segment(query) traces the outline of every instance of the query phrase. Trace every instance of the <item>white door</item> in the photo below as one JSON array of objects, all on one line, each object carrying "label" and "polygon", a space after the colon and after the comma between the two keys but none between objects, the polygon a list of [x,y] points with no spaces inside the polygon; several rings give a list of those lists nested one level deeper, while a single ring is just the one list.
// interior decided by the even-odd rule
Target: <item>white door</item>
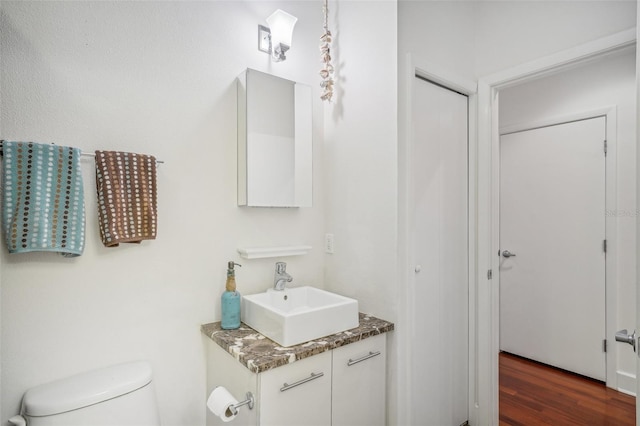
[{"label": "white door", "polygon": [[605,163],[604,144],[606,128],[605,116],[524,131],[501,136],[500,217],[500,349],[505,351],[600,380],[606,381],[606,364],[603,342],[605,334],[605,254],[603,245],[605,238]]},{"label": "white door", "polygon": [[415,256],[416,270],[411,304],[415,334],[411,336],[413,357],[409,368],[411,404],[409,416],[411,425],[434,426],[459,426],[468,420],[468,182],[468,162],[467,97],[417,78],[414,85],[412,117],[413,125],[412,179],[413,183],[413,252]]}]

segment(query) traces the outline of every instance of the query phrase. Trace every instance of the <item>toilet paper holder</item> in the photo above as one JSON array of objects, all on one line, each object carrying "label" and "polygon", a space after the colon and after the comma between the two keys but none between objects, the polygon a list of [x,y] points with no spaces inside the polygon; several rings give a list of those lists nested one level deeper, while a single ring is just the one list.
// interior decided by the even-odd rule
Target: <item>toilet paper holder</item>
[{"label": "toilet paper holder", "polygon": [[249,409],[253,409],[254,407],[254,398],[251,392],[247,392],[246,395],[246,400],[230,405],[229,408],[232,412],[234,416],[238,414],[238,408],[245,405],[248,405]]}]

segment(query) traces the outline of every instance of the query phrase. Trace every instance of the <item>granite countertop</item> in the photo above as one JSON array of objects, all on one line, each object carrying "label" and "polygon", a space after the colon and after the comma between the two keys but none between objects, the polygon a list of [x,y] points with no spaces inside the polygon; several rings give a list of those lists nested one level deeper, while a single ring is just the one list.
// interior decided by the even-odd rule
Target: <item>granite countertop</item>
[{"label": "granite countertop", "polygon": [[259,373],[300,360],[305,358],[377,335],[394,330],[394,324],[363,313],[359,314],[360,325],[352,329],[290,347],[282,347],[243,323],[238,330],[223,330],[219,322],[201,325],[201,331],[234,357],[252,372]]}]

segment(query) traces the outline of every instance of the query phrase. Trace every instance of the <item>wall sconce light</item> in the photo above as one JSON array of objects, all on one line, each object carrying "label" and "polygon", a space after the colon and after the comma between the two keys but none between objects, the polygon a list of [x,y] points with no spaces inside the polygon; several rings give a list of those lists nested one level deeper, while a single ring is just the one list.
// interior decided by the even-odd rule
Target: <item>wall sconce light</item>
[{"label": "wall sconce light", "polygon": [[269,27],[259,25],[258,41],[259,45],[258,47],[260,51],[272,54],[273,59],[277,62],[286,60],[285,52],[290,49],[292,42],[292,35],[294,27],[297,21],[296,17],[284,11],[278,9],[266,19]]}]

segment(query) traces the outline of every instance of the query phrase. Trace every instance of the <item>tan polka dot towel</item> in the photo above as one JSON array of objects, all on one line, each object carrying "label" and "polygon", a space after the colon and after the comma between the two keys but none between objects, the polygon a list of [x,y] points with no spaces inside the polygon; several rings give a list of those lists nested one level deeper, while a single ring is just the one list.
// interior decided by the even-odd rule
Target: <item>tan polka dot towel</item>
[{"label": "tan polka dot towel", "polygon": [[82,254],[85,240],[85,216],[82,175],[80,164],[81,151],[77,148],[30,142],[3,141],[2,148],[4,157],[3,164],[2,219],[6,242],[10,253],[19,253],[39,251],[57,252],[66,257],[74,257]]},{"label": "tan polka dot towel", "polygon": [[122,243],[139,243],[143,240],[156,239],[157,226],[156,158],[149,155],[112,151],[95,151],[96,178],[100,235],[103,243],[107,247],[114,247]]}]

